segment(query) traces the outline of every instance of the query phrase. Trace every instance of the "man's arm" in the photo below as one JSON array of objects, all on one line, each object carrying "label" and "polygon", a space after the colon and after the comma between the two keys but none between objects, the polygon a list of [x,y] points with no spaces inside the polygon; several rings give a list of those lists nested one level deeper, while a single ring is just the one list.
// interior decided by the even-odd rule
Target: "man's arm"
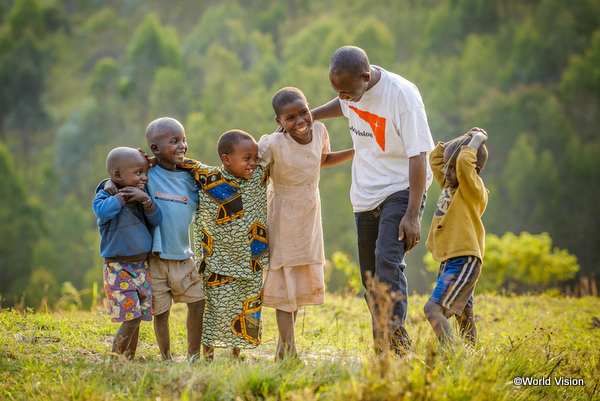
[{"label": "man's arm", "polygon": [[319,120],[340,117],[344,116],[341,107],[339,98],[336,98],[325,104],[312,110],[311,111],[314,120]]},{"label": "man's arm", "polygon": [[399,242],[406,238],[405,249],[407,253],[414,248],[420,239],[421,233],[421,227],[419,217],[422,200],[426,185],[426,167],[427,159],[426,152],[421,152],[420,154],[409,158],[409,199],[406,212],[401,221],[399,227]]},{"label": "man's arm", "polygon": [[346,150],[328,153],[322,155],[321,163],[321,167],[325,167],[334,166],[338,164],[342,163],[353,158],[354,154],[354,149],[351,148]]}]

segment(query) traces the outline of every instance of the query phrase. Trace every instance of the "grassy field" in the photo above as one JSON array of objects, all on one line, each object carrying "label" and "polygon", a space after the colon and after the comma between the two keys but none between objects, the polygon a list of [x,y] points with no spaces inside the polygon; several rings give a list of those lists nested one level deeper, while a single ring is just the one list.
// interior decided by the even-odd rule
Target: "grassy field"
[{"label": "grassy field", "polygon": [[[254,350],[244,351],[244,361],[233,361],[225,350],[218,351],[214,363],[185,363],[185,308],[177,304],[172,314],[171,327],[175,363],[160,363],[151,323],[142,323],[137,357],[134,362],[116,361],[107,355],[117,326],[101,312],[80,312],[55,314],[0,312],[0,399],[40,400],[141,400],[204,399],[227,400],[431,400],[479,400],[600,399],[600,298],[558,298],[547,296],[506,297],[482,294],[476,298],[475,310],[478,318],[479,344],[474,349],[457,342],[442,353],[432,337],[432,331],[422,312],[426,297],[410,296],[407,327],[414,341],[414,349],[402,358],[377,359],[372,356],[370,318],[362,298],[328,295],[325,306],[301,308],[297,324],[297,341],[302,363],[273,363],[276,338],[276,328],[273,310],[264,309],[263,345]],[[535,383],[515,386],[520,377],[525,381],[535,379]]]}]

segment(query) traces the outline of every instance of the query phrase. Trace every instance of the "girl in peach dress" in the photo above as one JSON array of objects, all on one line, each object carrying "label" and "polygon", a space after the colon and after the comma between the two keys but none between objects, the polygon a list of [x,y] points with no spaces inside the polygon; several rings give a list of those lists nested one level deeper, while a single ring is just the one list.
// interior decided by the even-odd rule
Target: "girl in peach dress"
[{"label": "girl in peach dress", "polygon": [[272,103],[280,129],[275,133],[262,136],[258,144],[260,164],[269,166],[271,179],[267,193],[267,201],[270,262],[264,276],[263,306],[275,308],[279,335],[276,358],[296,357],[296,351],[294,327],[299,306],[324,304],[324,282],[323,267],[325,262],[319,189],[320,168],[336,165],[352,158],[354,153],[353,149],[331,153],[327,129],[322,123],[313,121],[309,106],[303,93],[297,88],[285,87],[273,96]]}]

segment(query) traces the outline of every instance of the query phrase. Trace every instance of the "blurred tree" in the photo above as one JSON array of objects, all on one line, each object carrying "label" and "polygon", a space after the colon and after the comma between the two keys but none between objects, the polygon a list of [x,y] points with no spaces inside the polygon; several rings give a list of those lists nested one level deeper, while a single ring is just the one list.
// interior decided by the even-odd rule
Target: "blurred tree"
[{"label": "blurred tree", "polygon": [[498,4],[501,1],[495,0],[452,0],[451,5],[460,10],[461,18],[461,24],[464,30],[476,33],[489,33],[494,32],[497,30],[500,19]]},{"label": "blurred tree", "polygon": [[149,123],[148,110],[148,95],[154,79],[156,71],[162,67],[181,68],[182,62],[179,43],[176,30],[172,28],[163,28],[157,15],[150,12],[136,29],[127,49],[126,78],[128,82],[128,90],[133,96],[134,103],[138,109],[138,122],[142,125]]},{"label": "blurred tree", "polygon": [[15,170],[12,164],[12,160],[6,147],[0,142],[0,200],[0,227],[3,227],[0,231],[0,292],[10,306],[15,298],[21,297],[33,270],[32,261],[32,255],[36,242],[46,231],[41,206],[30,200],[25,188],[25,181]]},{"label": "blurred tree", "polygon": [[36,0],[16,0],[8,16],[8,22],[11,32],[14,36],[14,39],[18,40],[22,38],[26,31],[31,31],[37,38],[41,38],[45,31],[43,13]]},{"label": "blurred tree", "polygon": [[435,53],[439,55],[446,55],[459,54],[461,47],[461,43],[465,35],[465,31],[461,23],[462,18],[461,9],[453,6],[451,0],[443,0],[433,9],[427,15],[427,19],[424,24],[422,34],[423,47],[422,51],[426,53]]},{"label": "blurred tree", "polygon": [[[41,47],[31,33],[25,32],[10,48],[0,53],[0,105],[0,138],[8,142],[16,142],[19,146],[20,160],[28,162],[29,155],[33,154],[46,144],[42,141],[36,140],[36,134],[49,124],[49,116],[42,101],[42,96],[46,88],[46,70],[45,55]],[[6,134],[10,129],[20,133],[9,139]]]},{"label": "blurred tree", "polygon": [[186,84],[183,73],[180,69],[168,68],[161,68],[156,71],[154,80],[150,89],[149,98],[151,119],[163,116],[169,116],[181,120],[187,113],[188,105],[186,100],[190,97],[185,96],[186,92]]},{"label": "blurred tree", "polygon": [[548,150],[539,152],[535,140],[523,133],[518,139],[510,153],[504,172],[503,180],[506,191],[510,213],[511,225],[518,231],[528,230],[539,231],[545,228],[553,231],[560,227],[564,227],[564,222],[556,218],[549,220],[552,210],[557,210],[560,206],[562,199],[562,187],[554,159]]},{"label": "blurred tree", "polygon": [[119,92],[119,80],[120,70],[118,62],[114,58],[106,57],[97,62],[94,68],[94,73],[89,87],[89,91],[92,96],[105,104],[109,104],[116,99]]},{"label": "blurred tree", "polygon": [[584,140],[588,140],[597,138],[597,129],[600,124],[600,89],[600,29],[597,29],[591,38],[589,46],[582,56],[573,56],[570,60],[569,66],[564,70],[560,84],[559,89],[567,111],[574,122],[578,137]]},{"label": "blurred tree", "polygon": [[394,37],[389,28],[373,17],[367,17],[361,21],[361,29],[357,30],[351,43],[365,50],[369,57],[369,61],[373,64],[384,66],[390,66],[396,57],[395,48]]}]

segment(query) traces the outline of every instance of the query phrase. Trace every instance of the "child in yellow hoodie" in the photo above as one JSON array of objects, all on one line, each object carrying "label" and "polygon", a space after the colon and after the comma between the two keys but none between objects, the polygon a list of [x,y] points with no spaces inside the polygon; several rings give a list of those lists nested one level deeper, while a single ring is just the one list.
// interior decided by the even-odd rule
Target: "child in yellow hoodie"
[{"label": "child in yellow hoodie", "polygon": [[481,128],[472,128],[467,134],[446,143],[439,142],[430,155],[430,162],[433,173],[442,190],[434,215],[426,244],[434,259],[441,262],[436,287],[423,309],[439,340],[452,338],[453,332],[448,319],[454,315],[458,319],[461,335],[475,345],[477,334],[473,314],[473,295],[476,283],[480,275],[485,245],[485,231],[481,218],[488,203],[488,191],[479,175],[487,160],[487,150],[484,143],[487,139],[487,133]]}]

